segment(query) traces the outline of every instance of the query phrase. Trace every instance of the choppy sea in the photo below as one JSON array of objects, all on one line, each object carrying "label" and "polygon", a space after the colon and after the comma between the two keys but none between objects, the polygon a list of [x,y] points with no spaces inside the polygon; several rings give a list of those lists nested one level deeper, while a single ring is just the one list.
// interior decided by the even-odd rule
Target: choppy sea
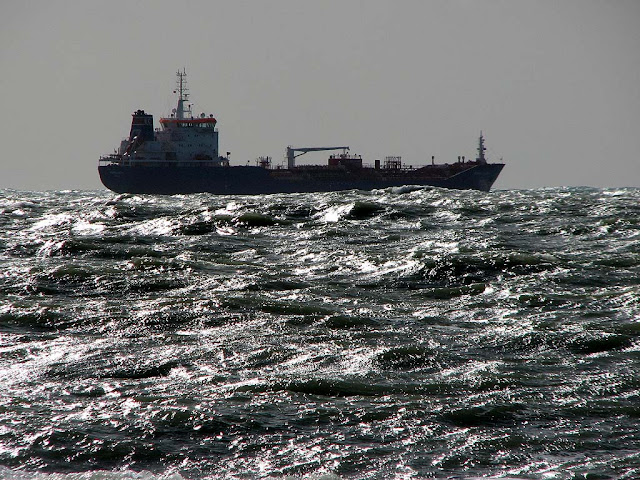
[{"label": "choppy sea", "polygon": [[256,196],[136,196],[97,191],[26,192],[0,189],[0,477],[21,480],[220,479],[635,479],[640,478],[640,189],[552,189],[481,192],[405,188],[374,191]]}]

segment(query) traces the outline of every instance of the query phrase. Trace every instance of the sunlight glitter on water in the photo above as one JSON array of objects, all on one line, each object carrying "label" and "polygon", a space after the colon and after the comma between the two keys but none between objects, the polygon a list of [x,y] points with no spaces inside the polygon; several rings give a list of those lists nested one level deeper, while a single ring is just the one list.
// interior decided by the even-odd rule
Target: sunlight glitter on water
[{"label": "sunlight glitter on water", "polygon": [[305,478],[331,473],[342,479],[377,478],[584,478],[596,473],[607,478],[635,478],[640,464],[629,452],[637,442],[639,277],[640,261],[636,253],[638,190],[612,195],[595,190],[562,190],[479,193],[394,189],[374,192],[252,197],[183,196],[179,197],[116,196],[104,193],[6,194],[0,203],[6,211],[20,209],[21,215],[5,215],[0,233],[0,371],[5,388],[0,415],[0,463],[15,469],[27,468],[36,476],[52,472],[66,480],[69,457],[80,475],[146,475],[152,479],[179,474],[190,480],[209,478]]}]

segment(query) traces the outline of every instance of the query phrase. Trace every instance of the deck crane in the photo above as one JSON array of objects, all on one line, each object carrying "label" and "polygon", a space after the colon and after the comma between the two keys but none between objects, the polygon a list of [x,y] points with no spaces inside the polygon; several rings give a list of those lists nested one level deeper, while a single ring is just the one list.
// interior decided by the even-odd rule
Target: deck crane
[{"label": "deck crane", "polygon": [[[295,158],[304,154],[308,152],[319,151],[339,150],[343,150],[343,154],[344,153],[351,148],[348,146],[344,147],[308,147],[294,148],[288,145],[286,152],[287,161],[288,169],[293,169],[295,166]],[[301,152],[297,154],[295,152]]]}]

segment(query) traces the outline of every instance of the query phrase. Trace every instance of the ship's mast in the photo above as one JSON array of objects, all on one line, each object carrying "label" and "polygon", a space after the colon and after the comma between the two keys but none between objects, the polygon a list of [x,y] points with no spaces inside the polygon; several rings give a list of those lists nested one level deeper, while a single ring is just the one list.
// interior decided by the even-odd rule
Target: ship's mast
[{"label": "ship's mast", "polygon": [[178,76],[177,83],[177,90],[173,92],[178,94],[178,102],[175,114],[177,119],[185,119],[185,113],[191,115],[191,108],[189,104],[185,110],[184,104],[188,101],[189,94],[186,85],[186,72],[184,68],[182,72],[178,71],[176,75]]},{"label": "ship's mast", "polygon": [[486,164],[487,162],[485,156],[486,147],[484,145],[484,139],[482,131],[480,133],[478,148],[478,156],[476,160],[479,164]]}]

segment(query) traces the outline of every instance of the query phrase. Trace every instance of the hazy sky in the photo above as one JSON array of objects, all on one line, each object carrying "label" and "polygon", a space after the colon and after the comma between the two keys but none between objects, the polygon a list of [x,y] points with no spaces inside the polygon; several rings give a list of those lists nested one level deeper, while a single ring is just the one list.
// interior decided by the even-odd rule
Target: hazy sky
[{"label": "hazy sky", "polygon": [[[506,166],[495,188],[532,188],[544,186],[640,186],[640,0],[325,0],[89,1],[39,1],[3,0],[0,6],[0,96],[3,112],[0,127],[0,188],[35,189],[102,189],[97,172],[97,157],[113,151],[128,132],[132,111],[141,108],[153,113],[155,121],[174,107],[175,71],[186,66],[194,112],[212,113],[218,120],[221,151],[231,151],[232,163],[243,164],[265,154],[280,162],[286,146],[349,145],[367,161],[400,154],[406,164],[423,165],[434,155],[441,162],[474,155],[479,130],[486,134],[490,161],[503,157]],[[326,154],[307,154],[303,163],[326,163]]]}]

